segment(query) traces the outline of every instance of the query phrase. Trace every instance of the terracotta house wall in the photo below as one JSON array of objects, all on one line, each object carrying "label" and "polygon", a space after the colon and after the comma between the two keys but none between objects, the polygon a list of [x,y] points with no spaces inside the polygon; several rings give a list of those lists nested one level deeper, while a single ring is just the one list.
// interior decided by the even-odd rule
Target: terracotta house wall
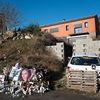
[{"label": "terracotta house wall", "polygon": [[[59,32],[50,33],[54,36],[57,37],[65,37],[71,34],[75,34],[74,31],[74,25],[77,24],[82,24],[82,33],[83,33],[87,32],[96,34],[96,30],[95,17],[91,17],[89,18],[81,19],[77,20],[79,19],[71,21],[67,21],[63,23],[64,22],[56,24],[46,25],[43,27],[41,27],[41,30],[44,31],[46,29],[48,29],[48,32],[50,32],[50,29],[54,28],[58,28],[59,30]],[[84,27],[84,23],[87,22],[88,22],[88,27],[86,28]],[[66,26],[68,25],[69,26],[69,30],[66,31]]]}]

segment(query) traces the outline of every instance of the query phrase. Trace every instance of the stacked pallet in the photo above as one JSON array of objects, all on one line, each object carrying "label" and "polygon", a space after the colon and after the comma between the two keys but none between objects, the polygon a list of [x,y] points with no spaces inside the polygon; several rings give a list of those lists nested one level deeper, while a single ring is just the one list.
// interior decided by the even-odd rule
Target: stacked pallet
[{"label": "stacked pallet", "polygon": [[66,74],[67,78],[67,88],[72,89],[80,90],[81,91],[92,92],[96,93],[97,91],[97,75],[96,71],[77,71],[73,70],[75,71],[67,71],[67,76]]}]

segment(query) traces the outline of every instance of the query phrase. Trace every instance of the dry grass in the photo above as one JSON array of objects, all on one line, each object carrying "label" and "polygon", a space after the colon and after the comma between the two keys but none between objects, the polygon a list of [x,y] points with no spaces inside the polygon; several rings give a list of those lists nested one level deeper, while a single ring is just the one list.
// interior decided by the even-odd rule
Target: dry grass
[{"label": "dry grass", "polygon": [[17,62],[21,62],[21,64],[32,65],[36,63],[38,63],[43,64],[43,65],[48,67],[51,70],[55,71],[60,70],[60,69],[62,66],[61,62],[57,59],[58,58],[51,53],[52,52],[47,51],[44,44],[44,40],[40,37],[34,36],[34,38],[29,40],[25,40],[27,39],[12,41],[14,40],[9,40],[1,45],[0,46],[0,69],[1,69],[6,66],[9,67],[10,67],[16,63]]}]

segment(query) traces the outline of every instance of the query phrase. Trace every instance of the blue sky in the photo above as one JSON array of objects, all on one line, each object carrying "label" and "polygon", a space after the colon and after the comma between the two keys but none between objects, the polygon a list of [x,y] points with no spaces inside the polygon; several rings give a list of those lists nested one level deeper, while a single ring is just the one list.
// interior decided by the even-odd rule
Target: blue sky
[{"label": "blue sky", "polygon": [[38,24],[42,25],[58,22],[63,20],[64,19],[68,20],[76,18],[78,18],[91,15],[98,14],[96,15],[100,16],[100,0],[6,0],[8,1],[15,5],[16,5],[17,9],[21,12],[22,16],[21,15],[22,22],[21,26],[24,26],[31,23],[40,23]]}]

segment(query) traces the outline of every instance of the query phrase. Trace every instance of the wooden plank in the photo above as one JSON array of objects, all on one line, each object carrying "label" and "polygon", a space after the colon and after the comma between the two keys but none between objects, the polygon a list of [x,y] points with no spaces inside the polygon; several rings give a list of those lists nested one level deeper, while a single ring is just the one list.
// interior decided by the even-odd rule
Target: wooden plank
[{"label": "wooden plank", "polygon": [[88,74],[91,73],[98,73],[95,71],[83,71],[81,72],[86,74],[87,72]]},{"label": "wooden plank", "polygon": [[82,83],[83,88],[85,86],[97,86],[97,84],[95,83]]},{"label": "wooden plank", "polygon": [[82,83],[78,82],[75,83],[74,81],[73,83],[69,83],[69,85],[82,85]]},{"label": "wooden plank", "polygon": [[89,89],[85,88],[80,91],[89,92],[90,93],[91,92],[96,93],[97,91],[97,89]]},{"label": "wooden plank", "polygon": [[97,80],[95,79],[82,79],[83,82],[97,82]]},{"label": "wooden plank", "polygon": [[71,80],[67,82],[71,83],[74,82],[78,83],[82,83],[82,81],[75,80]]},{"label": "wooden plank", "polygon": [[86,89],[90,88],[93,89],[91,88],[96,88],[97,90],[97,85],[93,85],[89,84],[90,85],[82,85],[82,88],[88,88]]},{"label": "wooden plank", "polygon": [[92,81],[88,80],[86,81],[82,81],[83,85],[85,83],[93,83],[97,84],[97,81]]},{"label": "wooden plank", "polygon": [[82,76],[82,72],[69,72],[69,74],[81,74]]},{"label": "wooden plank", "polygon": [[71,73],[68,75],[81,75],[82,77],[82,74],[80,73]]},{"label": "wooden plank", "polygon": [[83,83],[81,82],[83,81],[79,80],[73,79],[75,80],[70,80],[67,82],[80,82]]},{"label": "wooden plank", "polygon": [[70,83],[76,83],[74,82],[78,83],[82,83],[82,81],[72,80],[68,81]]},{"label": "wooden plank", "polygon": [[70,89],[81,90],[81,85],[70,85],[66,87]]},{"label": "wooden plank", "polygon": [[76,76],[72,77],[68,77],[69,80],[76,80],[74,79],[78,80],[82,80],[82,77],[78,77],[80,76],[76,77],[78,76],[74,77]]},{"label": "wooden plank", "polygon": [[84,74],[82,76],[86,77],[85,76],[87,77],[88,76],[92,77],[91,76],[97,77],[97,75],[95,74]]},{"label": "wooden plank", "polygon": [[66,83],[71,85],[74,84],[72,85],[77,84],[77,85],[80,84],[78,85],[82,84],[82,81],[78,80],[71,80],[67,81],[68,82]]},{"label": "wooden plank", "polygon": [[88,79],[92,79],[97,80],[97,78],[95,77],[82,77],[82,80]]},{"label": "wooden plank", "polygon": [[72,70],[68,72],[81,72],[82,73],[84,71],[78,70]]},{"label": "wooden plank", "polygon": [[97,89],[97,87],[89,86],[84,86],[83,88],[82,86],[82,91],[91,92],[92,92],[96,93]]},{"label": "wooden plank", "polygon": [[96,77],[97,79],[97,75],[90,75],[84,74],[86,75],[82,75],[82,77]]},{"label": "wooden plank", "polygon": [[71,74],[68,76],[73,77],[77,77],[75,76],[79,77],[82,77],[82,75],[78,74]]},{"label": "wooden plank", "polygon": [[89,75],[93,74],[94,75],[98,73],[94,71],[95,72],[91,71],[85,71],[81,73],[84,74],[91,74]]},{"label": "wooden plank", "polygon": [[97,82],[96,78],[95,80],[93,79],[92,79],[82,79],[83,82]]},{"label": "wooden plank", "polygon": [[77,80],[82,81],[82,78],[80,77],[69,77],[69,80]]},{"label": "wooden plank", "polygon": [[67,83],[71,85],[72,85],[76,84],[74,85],[78,84],[76,85],[80,84],[79,85],[83,83],[81,82],[77,82],[73,81],[75,82],[72,81],[70,82]]},{"label": "wooden plank", "polygon": [[74,74],[73,73],[83,74],[82,71],[71,71],[68,73],[72,74],[70,73]]},{"label": "wooden plank", "polygon": [[71,74],[73,73],[69,74],[69,76],[82,76],[82,74],[76,73]]},{"label": "wooden plank", "polygon": [[90,73],[86,72],[88,73],[82,73],[82,75],[97,75],[97,73]]}]

